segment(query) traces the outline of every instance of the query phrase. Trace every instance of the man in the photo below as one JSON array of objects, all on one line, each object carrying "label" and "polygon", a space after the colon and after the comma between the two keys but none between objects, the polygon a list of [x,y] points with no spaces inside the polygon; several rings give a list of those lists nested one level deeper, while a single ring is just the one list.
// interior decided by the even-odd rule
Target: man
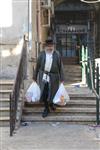
[{"label": "man", "polygon": [[53,99],[59,87],[59,84],[64,81],[64,78],[63,67],[60,54],[56,51],[54,49],[54,44],[52,39],[47,39],[45,45],[45,50],[41,52],[40,53],[37,62],[33,77],[33,80],[38,81],[39,81],[39,83],[41,91],[41,96],[40,100],[44,102],[44,104],[45,108],[43,112],[42,117],[47,117],[50,112],[50,109],[54,111],[55,109],[54,105],[53,104]]}]

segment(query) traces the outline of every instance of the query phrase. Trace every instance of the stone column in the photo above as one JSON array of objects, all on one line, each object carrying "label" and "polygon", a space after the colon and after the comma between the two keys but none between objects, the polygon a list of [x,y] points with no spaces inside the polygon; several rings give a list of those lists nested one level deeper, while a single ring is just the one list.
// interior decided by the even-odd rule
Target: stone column
[{"label": "stone column", "polygon": [[36,47],[37,33],[37,25],[36,20],[37,6],[36,7],[37,3],[37,0],[32,0],[31,8],[32,6],[31,10],[32,16],[31,14],[32,18],[32,47],[29,51],[28,60],[28,72],[29,76],[28,74],[28,79],[31,80],[33,75],[34,61],[34,60],[36,56]]}]

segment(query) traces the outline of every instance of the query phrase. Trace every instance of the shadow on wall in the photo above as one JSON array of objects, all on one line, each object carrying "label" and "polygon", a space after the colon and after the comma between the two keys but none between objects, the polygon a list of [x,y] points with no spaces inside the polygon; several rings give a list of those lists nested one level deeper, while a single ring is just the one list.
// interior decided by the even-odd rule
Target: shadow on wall
[{"label": "shadow on wall", "polygon": [[3,49],[1,50],[0,65],[1,63],[0,70],[0,79],[15,79],[15,78],[17,71],[21,55],[23,43],[23,39],[22,38],[19,42],[14,48],[10,49]]}]

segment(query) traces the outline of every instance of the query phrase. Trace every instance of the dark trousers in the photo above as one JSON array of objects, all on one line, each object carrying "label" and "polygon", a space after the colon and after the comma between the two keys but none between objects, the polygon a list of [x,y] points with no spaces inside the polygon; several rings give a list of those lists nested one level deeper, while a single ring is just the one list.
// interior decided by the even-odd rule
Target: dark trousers
[{"label": "dark trousers", "polygon": [[45,83],[43,92],[42,96],[42,100],[43,100],[45,108],[48,109],[49,109],[48,100],[47,102],[49,90],[49,84],[47,83]]}]

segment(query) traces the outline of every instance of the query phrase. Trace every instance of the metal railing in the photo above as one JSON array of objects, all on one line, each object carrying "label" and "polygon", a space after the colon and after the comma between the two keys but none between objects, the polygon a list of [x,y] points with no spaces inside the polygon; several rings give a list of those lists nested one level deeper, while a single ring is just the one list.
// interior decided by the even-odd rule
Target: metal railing
[{"label": "metal railing", "polygon": [[87,83],[90,89],[92,89],[92,90],[96,97],[96,121],[98,126],[100,122],[99,117],[99,107],[100,97],[99,93],[100,89],[100,78],[99,69],[99,65],[97,65],[99,64],[95,65],[95,61],[91,61],[90,58],[88,61],[87,70],[89,70],[87,74],[88,78]]},{"label": "metal railing", "polygon": [[27,71],[27,40],[25,35],[24,37],[22,49],[20,60],[16,76],[15,82],[14,84],[12,93],[10,95],[10,136],[12,136],[16,127],[16,123],[18,120],[17,121],[18,117],[17,119],[18,115],[17,117],[18,106],[20,94],[21,86],[23,82],[26,77]]},{"label": "metal railing", "polygon": [[[80,58],[80,62],[82,66],[82,81],[87,84],[90,89],[92,90],[96,97],[96,121],[98,125],[100,123],[99,116],[99,107],[100,95],[99,91],[100,93],[100,76],[99,71],[100,67],[97,63],[97,66],[96,63],[92,55],[91,56],[88,48],[89,47],[86,47],[82,46]],[[90,56],[92,57],[89,57]]]}]

